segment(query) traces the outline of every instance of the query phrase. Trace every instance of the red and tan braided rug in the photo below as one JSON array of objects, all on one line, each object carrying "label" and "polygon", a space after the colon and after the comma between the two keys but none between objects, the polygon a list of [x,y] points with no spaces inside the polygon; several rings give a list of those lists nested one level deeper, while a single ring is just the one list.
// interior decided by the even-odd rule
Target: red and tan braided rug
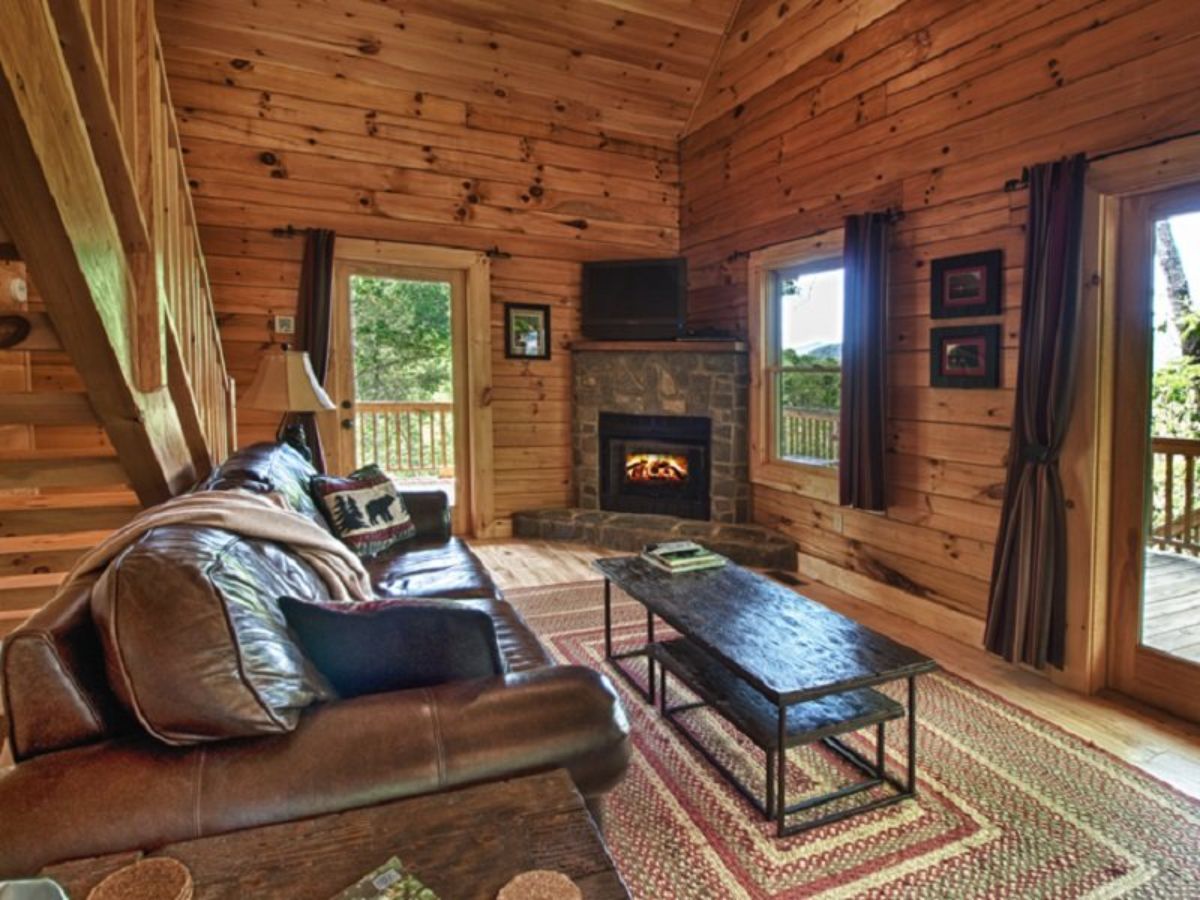
[{"label": "red and tan braided rug", "polygon": [[[606,838],[633,895],[640,900],[821,897],[1006,898],[1143,897],[1200,898],[1200,804],[1053,725],[956,676],[941,672],[919,679],[920,797],[784,840],[775,839],[773,828],[640,698],[615,678],[633,727],[634,754],[627,779],[611,796]],[[603,670],[602,587],[589,584],[509,591],[508,596],[561,661]],[[747,780],[761,784],[762,758],[757,750],[711,713],[688,713],[691,729]],[[846,769],[816,750],[794,750],[788,799],[849,780]],[[640,639],[645,625],[644,609],[615,591],[617,635],[628,642]],[[890,726],[886,741],[890,763],[902,772],[906,747],[900,729]],[[874,745],[866,735],[852,738],[864,751]]]}]

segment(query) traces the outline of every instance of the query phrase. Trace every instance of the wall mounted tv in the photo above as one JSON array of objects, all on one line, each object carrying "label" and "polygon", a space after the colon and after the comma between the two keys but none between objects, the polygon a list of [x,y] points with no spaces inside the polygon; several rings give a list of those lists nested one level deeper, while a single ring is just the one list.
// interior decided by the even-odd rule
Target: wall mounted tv
[{"label": "wall mounted tv", "polygon": [[686,313],[687,267],[685,258],[588,262],[583,264],[582,281],[582,332],[585,337],[594,340],[668,340],[678,338],[683,332]]}]

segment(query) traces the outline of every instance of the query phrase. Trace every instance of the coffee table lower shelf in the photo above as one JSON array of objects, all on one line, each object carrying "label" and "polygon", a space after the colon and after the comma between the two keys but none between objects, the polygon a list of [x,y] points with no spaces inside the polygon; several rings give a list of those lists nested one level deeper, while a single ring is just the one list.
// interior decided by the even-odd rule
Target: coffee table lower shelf
[{"label": "coffee table lower shelf", "polygon": [[[658,697],[663,717],[767,819],[776,821],[778,836],[785,837],[907,799],[915,795],[915,681],[909,677],[909,709],[872,688],[861,688],[792,704],[776,705],[686,637],[651,644],[646,648],[659,671]],[[713,709],[765,753],[765,797],[760,797],[715,756],[679,719],[681,713],[700,708]],[[809,797],[790,805],[786,801],[787,750],[819,741],[866,777],[825,794]],[[909,716],[909,768],[906,783],[887,772],[884,723],[904,717]],[[789,826],[788,817],[887,784],[894,793]],[[838,736],[870,727],[876,730],[875,759],[869,759],[840,740]],[[668,673],[688,687],[701,700],[671,706],[668,696]],[[651,673],[650,703],[655,694]]]}]

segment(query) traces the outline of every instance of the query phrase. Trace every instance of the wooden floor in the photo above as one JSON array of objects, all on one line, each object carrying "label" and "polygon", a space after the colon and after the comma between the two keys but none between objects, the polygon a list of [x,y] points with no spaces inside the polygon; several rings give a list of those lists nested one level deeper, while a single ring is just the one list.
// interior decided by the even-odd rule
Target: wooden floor
[{"label": "wooden floor", "polygon": [[1147,550],[1145,584],[1145,613],[1143,621],[1142,642],[1147,646],[1200,664],[1200,559],[1173,553]]},{"label": "wooden floor", "polygon": [[[971,647],[819,583],[808,583],[799,588],[805,594],[935,658],[942,666],[1071,731],[1191,795],[1200,798],[1200,728],[1160,712],[1117,698],[1083,696],[1055,686],[1039,674],[1011,666],[978,648]],[[590,565],[593,559],[611,552],[565,543],[506,540],[471,542],[503,590],[600,579]]]}]

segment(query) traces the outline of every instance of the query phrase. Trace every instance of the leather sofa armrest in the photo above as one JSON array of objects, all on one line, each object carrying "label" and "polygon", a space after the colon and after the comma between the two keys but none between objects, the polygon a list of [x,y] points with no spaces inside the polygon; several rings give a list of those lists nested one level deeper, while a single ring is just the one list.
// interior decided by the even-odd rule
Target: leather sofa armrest
[{"label": "leather sofa armrest", "polygon": [[441,491],[425,491],[413,492],[403,491],[401,496],[415,526],[417,539],[440,540],[447,541],[451,536],[451,519],[447,495]]},{"label": "leather sofa armrest", "polygon": [[0,773],[0,878],[32,874],[51,863],[145,847],[314,816],[559,768],[567,769],[583,796],[596,799],[621,781],[629,761],[629,725],[615,691],[604,675],[582,667],[555,667],[430,688],[371,695],[310,708],[292,733],[171,748],[143,736],[48,753]]}]

